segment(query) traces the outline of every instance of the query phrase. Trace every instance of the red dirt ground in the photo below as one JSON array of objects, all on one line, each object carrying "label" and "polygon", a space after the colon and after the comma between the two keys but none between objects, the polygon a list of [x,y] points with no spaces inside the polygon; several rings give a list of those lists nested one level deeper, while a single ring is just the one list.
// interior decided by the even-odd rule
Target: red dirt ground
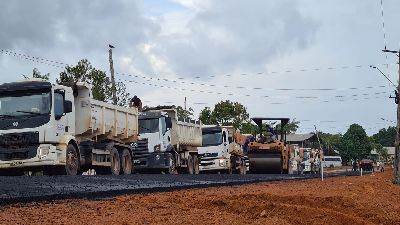
[{"label": "red dirt ground", "polygon": [[162,193],[129,195],[103,200],[66,200],[50,202],[19,204],[3,207],[0,213],[0,224],[118,224],[122,225],[135,224],[361,224],[400,224],[400,186],[396,186],[391,183],[392,175],[391,170],[384,173],[377,173],[360,177],[347,177],[329,178],[324,181],[316,180],[264,183],[239,186],[187,190]]}]

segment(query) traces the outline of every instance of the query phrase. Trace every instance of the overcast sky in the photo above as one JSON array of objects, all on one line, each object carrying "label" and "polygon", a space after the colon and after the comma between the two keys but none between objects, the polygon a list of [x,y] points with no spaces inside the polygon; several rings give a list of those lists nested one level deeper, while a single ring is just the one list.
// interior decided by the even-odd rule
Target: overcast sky
[{"label": "overcast sky", "polygon": [[[381,52],[385,45],[390,49],[400,49],[400,32],[396,23],[400,18],[400,3],[395,0],[383,0],[386,40],[383,35],[380,0],[246,0],[150,0],[142,1],[120,0],[63,1],[59,0],[2,0],[0,4],[0,49],[73,65],[85,57],[96,67],[109,73],[108,56],[108,44],[114,44],[114,62],[117,79],[126,82],[129,92],[140,97],[146,105],[154,106],[171,104],[182,105],[186,95],[188,107],[194,108],[196,116],[206,106],[212,107],[221,100],[238,101],[246,106],[251,116],[289,117],[301,121],[299,133],[311,132],[314,124],[324,132],[345,132],[351,123],[360,123],[369,134],[375,133],[380,129],[394,124],[396,107],[393,100],[387,97],[394,91],[389,82],[376,70],[372,69],[368,65],[377,65],[393,82],[397,82],[397,58],[393,55],[386,55]],[[63,69],[44,63],[43,59],[37,62],[13,55],[6,54],[3,50],[0,54],[0,75],[3,83],[23,79],[23,74],[31,74],[33,68],[37,68],[43,73],[50,73],[53,81]]]}]

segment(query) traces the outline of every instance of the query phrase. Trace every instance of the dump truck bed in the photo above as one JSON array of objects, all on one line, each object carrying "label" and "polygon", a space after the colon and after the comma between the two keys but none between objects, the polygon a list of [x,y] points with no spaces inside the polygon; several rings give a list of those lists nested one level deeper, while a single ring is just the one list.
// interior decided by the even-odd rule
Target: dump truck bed
[{"label": "dump truck bed", "polygon": [[83,87],[77,90],[79,94],[75,99],[75,104],[76,136],[79,138],[86,138],[90,139],[95,138],[106,137],[110,139],[115,139],[127,143],[132,142],[137,138],[138,130],[138,113],[137,108],[128,108],[110,104],[100,101],[91,98]]}]

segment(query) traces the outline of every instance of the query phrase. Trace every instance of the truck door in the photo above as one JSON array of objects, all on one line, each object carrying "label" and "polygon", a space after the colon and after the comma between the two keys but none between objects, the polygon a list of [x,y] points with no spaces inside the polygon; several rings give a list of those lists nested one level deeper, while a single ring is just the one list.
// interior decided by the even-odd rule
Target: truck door
[{"label": "truck door", "polygon": [[229,152],[228,134],[225,129],[222,133],[222,141],[223,155],[225,155],[226,156]]},{"label": "truck door", "polygon": [[170,142],[170,133],[167,126],[166,122],[166,118],[165,117],[161,117],[160,120],[160,140],[162,141],[161,146],[161,151],[164,152],[166,151],[168,146]]},{"label": "truck door", "polygon": [[66,132],[69,132],[68,122],[68,118],[65,114],[64,106],[65,96],[65,92],[62,90],[55,90],[54,93],[54,121],[54,132],[51,133],[52,139],[57,142],[64,136]]}]

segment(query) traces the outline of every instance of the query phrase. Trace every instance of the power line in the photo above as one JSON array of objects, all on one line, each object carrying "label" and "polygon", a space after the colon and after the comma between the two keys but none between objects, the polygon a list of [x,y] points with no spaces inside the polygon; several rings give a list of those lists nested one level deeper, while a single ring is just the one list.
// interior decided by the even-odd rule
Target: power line
[{"label": "power line", "polygon": [[378,67],[370,65],[372,66],[370,67],[376,69],[392,84],[396,89],[396,85],[389,79],[387,75],[382,72]]},{"label": "power line", "polygon": [[[227,88],[232,88],[249,90],[253,91],[255,90],[278,91],[337,91],[354,90],[358,90],[378,88],[386,88],[385,85],[374,86],[360,87],[336,88],[278,88],[256,87],[237,86],[223,85],[212,84],[202,83],[198,83],[191,81],[183,81],[187,79],[187,78],[170,79],[164,78],[147,76],[143,75],[134,75],[122,73],[115,73],[118,75],[139,78],[170,82],[174,83],[178,83],[188,85],[195,85],[212,87]],[[26,54],[18,53],[8,50],[0,49],[0,52],[6,55],[8,55],[31,61],[36,62],[50,66],[59,68],[63,68],[70,65],[59,61],[44,59],[46,58],[31,56]],[[328,70],[340,69],[359,68],[363,67],[361,64],[356,66],[327,67]],[[311,71],[318,71],[323,69],[321,68],[316,68],[312,69],[303,69],[297,70],[302,72]],[[297,71],[295,70],[284,70],[285,73]],[[270,74],[280,73],[275,71]],[[234,76],[229,74],[228,74],[224,76]],[[193,77],[198,79],[202,77],[200,77]],[[240,75],[248,75],[244,73]],[[215,76],[208,76],[211,77],[217,77]],[[256,73],[259,74],[264,74],[262,73]],[[386,65],[385,63],[381,65]]]},{"label": "power line", "polygon": [[163,78],[146,76],[147,75],[136,75],[121,73],[117,73],[115,74],[127,77],[128,77],[145,79],[159,81],[163,81],[167,82],[183,84],[188,85],[196,85],[209,87],[216,88],[232,88],[246,90],[254,91],[254,90],[277,91],[338,91],[355,90],[359,90],[379,88],[386,88],[386,85],[371,86],[363,87],[359,87],[337,88],[278,88],[256,87],[237,86],[223,85],[203,83],[198,83],[191,81],[184,81],[180,80]]},{"label": "power line", "polygon": [[385,26],[384,13],[383,0],[380,0],[381,9],[381,13],[382,27],[383,37],[384,45],[384,49],[388,48],[387,47],[387,42],[386,37]]},{"label": "power line", "polygon": [[[59,68],[64,68],[65,66],[69,66],[69,64],[53,60],[49,60],[41,57],[36,57],[7,50],[0,49],[0,52],[4,54],[35,62]],[[146,85],[178,90],[183,91],[197,92],[201,93],[216,94],[220,95],[225,94],[228,96],[256,97],[263,98],[279,98],[288,99],[293,97],[291,96],[270,96],[266,95],[262,96],[256,96],[248,94],[243,94],[227,93],[211,91],[200,90],[184,88],[180,88],[172,87],[164,85],[159,85],[146,83]],[[370,94],[367,93],[363,93],[360,99],[358,93],[350,96],[345,96],[341,95],[331,96],[331,98],[335,98],[335,100],[325,100],[320,103],[328,103],[334,101],[344,102],[346,97],[354,97],[353,100],[355,101],[372,99],[369,97],[364,97]],[[117,74],[144,79],[150,79],[147,81],[170,81],[170,80],[163,78],[164,79],[145,76],[133,75],[128,74],[116,73]],[[357,87],[342,89],[344,88],[338,88],[334,90],[347,90],[370,89],[380,87],[387,87],[385,86],[368,86],[370,87],[357,88]],[[295,96],[294,99],[302,99],[306,100],[315,99],[321,99],[320,96]],[[217,87],[217,85],[211,84],[199,84],[202,86]],[[196,84],[193,82],[187,83],[187,82],[182,81],[178,83],[183,84]],[[375,92],[375,95],[386,94],[386,92]],[[283,102],[273,102],[269,104],[286,104]],[[299,89],[274,89],[277,90],[301,90]],[[124,80],[128,82],[141,83],[136,81],[130,81]],[[304,101],[301,103],[316,103],[314,102],[310,102]],[[176,79],[171,82],[177,83],[179,82]],[[236,88],[244,89],[244,87],[238,87]],[[320,90],[327,90],[325,89],[317,89]],[[228,88],[225,85],[224,88]],[[252,89],[258,89],[257,87]]]},{"label": "power line", "polygon": [[[387,48],[387,43],[385,27],[384,12],[383,0],[380,0],[381,10],[381,14],[382,28],[384,49],[386,50]],[[389,54],[385,53],[385,62],[388,63],[388,55]],[[388,65],[386,66],[387,72],[389,75],[389,67]],[[383,74],[382,71],[381,73]],[[392,83],[390,80],[389,81]],[[386,75],[385,76],[386,78]]]},{"label": "power line", "polygon": [[19,58],[26,60],[43,64],[54,67],[63,68],[66,66],[70,66],[68,64],[61,62],[53,60],[51,60],[39,57],[36,57],[12,51],[1,49],[0,48],[0,52],[3,54]]},{"label": "power line", "polygon": [[[145,82],[130,80],[124,80],[117,78],[122,82],[137,83],[135,84],[145,85],[167,89],[179,91],[192,92],[196,92],[206,94],[211,94],[222,95],[244,97],[256,97],[265,99],[272,98],[291,99],[289,98],[300,99],[320,99],[320,96],[294,96],[296,97],[290,96],[261,96],[246,94],[243,95],[241,94],[228,93],[211,91],[202,90],[186,88],[172,87],[172,86],[153,84],[155,83],[149,83],[149,81]],[[363,100],[374,99],[371,97],[367,97],[372,94],[366,93],[360,95],[356,94],[349,96],[342,95],[330,96],[333,99],[329,100],[317,101],[322,103],[337,102],[335,101],[343,102],[346,100],[345,97],[352,97],[352,100],[356,101]],[[377,92],[372,95],[378,95],[387,94],[387,92]],[[287,103],[281,102],[273,102],[272,104],[285,104]],[[304,103],[316,103],[315,101],[313,102],[301,102]],[[382,98],[381,96],[377,96],[374,98]]]}]

